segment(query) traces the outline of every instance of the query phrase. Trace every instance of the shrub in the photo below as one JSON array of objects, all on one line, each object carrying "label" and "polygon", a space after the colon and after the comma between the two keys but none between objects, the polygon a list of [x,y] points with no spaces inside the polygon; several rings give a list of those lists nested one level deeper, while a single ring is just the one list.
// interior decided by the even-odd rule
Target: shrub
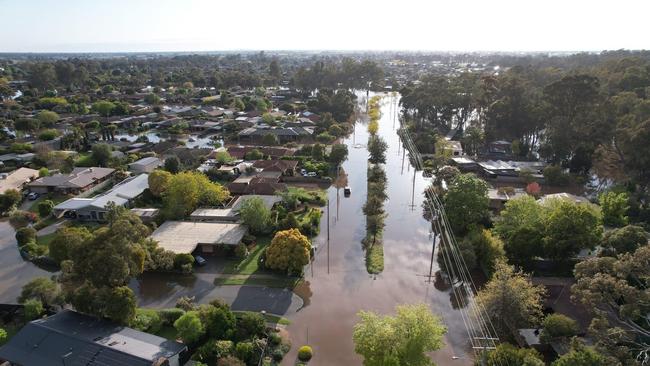
[{"label": "shrub", "polygon": [[601,207],[603,215],[603,221],[605,225],[616,227],[620,227],[626,225],[628,222],[627,212],[629,208],[629,197],[627,193],[606,192],[599,195],[599,203]]},{"label": "shrub", "polygon": [[19,228],[27,226],[30,223],[36,221],[36,216],[34,213],[26,211],[16,211],[10,216],[9,220],[10,224],[15,228]]},{"label": "shrub", "polygon": [[179,253],[181,254],[177,254],[174,258],[174,268],[181,270],[184,266],[188,264],[192,265],[194,261],[194,257],[190,254],[184,253]]},{"label": "shrub", "polygon": [[44,310],[43,305],[40,300],[34,299],[28,299],[24,304],[24,313],[26,321],[30,321],[36,319],[40,317]]},{"label": "shrub", "polygon": [[162,328],[163,322],[158,311],[151,309],[146,309],[138,308],[136,310],[136,314],[132,322],[132,327],[143,332],[154,333],[158,332]]},{"label": "shrub", "polygon": [[306,345],[301,347],[300,348],[298,352],[298,359],[301,361],[305,362],[310,360],[313,356],[313,352],[311,347]]},{"label": "shrub", "polygon": [[54,205],[53,201],[49,200],[46,200],[39,202],[37,207],[38,207],[39,216],[42,218],[49,216],[52,212],[55,205]]},{"label": "shrub", "polygon": [[239,243],[236,247],[235,250],[235,254],[237,257],[242,259],[248,256],[248,250],[247,246],[243,243]]},{"label": "shrub", "polygon": [[41,132],[38,137],[41,141],[47,141],[54,140],[55,138],[59,136],[59,132],[57,130],[53,129],[48,129]]},{"label": "shrub", "polygon": [[[226,356],[228,357],[220,358],[217,362],[217,366],[245,366],[246,364],[239,359],[235,357],[231,356]],[[198,366],[198,363],[194,365]]]},{"label": "shrub", "polygon": [[31,242],[35,242],[36,238],[36,230],[30,227],[22,227],[16,231],[15,237],[17,241],[18,246],[21,247]]},{"label": "shrub", "polygon": [[162,321],[164,325],[170,325],[174,323],[180,317],[185,314],[185,310],[184,310],[180,308],[169,308],[167,309],[163,309],[159,310],[159,314]]},{"label": "shrub", "polygon": [[205,332],[205,328],[195,311],[189,311],[174,322],[174,327],[177,331],[178,336],[183,340],[183,342],[191,344],[199,340],[203,336]]},{"label": "shrub", "polygon": [[0,328],[0,344],[4,344],[7,339],[7,335],[8,337],[6,330]]},{"label": "shrub", "polygon": [[254,352],[254,346],[252,342],[238,342],[235,348],[235,354],[237,358],[247,363],[253,358]]},{"label": "shrub", "polygon": [[561,166],[551,165],[544,168],[543,173],[544,178],[546,184],[554,186],[565,186],[569,184],[570,178],[568,174],[564,172]]},{"label": "shrub", "polygon": [[277,346],[281,344],[282,340],[281,336],[277,333],[271,333],[268,338],[269,341],[272,346]]},{"label": "shrub", "polygon": [[562,314],[551,314],[546,317],[543,322],[543,328],[539,339],[544,343],[548,343],[555,339],[562,338],[568,338],[577,335],[579,328],[576,321]]}]

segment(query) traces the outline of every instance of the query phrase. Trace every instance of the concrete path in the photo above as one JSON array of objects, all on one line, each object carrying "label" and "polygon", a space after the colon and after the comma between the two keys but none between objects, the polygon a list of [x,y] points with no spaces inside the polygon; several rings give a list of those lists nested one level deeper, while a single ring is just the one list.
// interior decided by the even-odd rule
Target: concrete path
[{"label": "concrete path", "polygon": [[37,232],[37,236],[42,236],[51,234],[56,232],[66,221],[67,220],[61,220],[42,229],[38,231]]}]

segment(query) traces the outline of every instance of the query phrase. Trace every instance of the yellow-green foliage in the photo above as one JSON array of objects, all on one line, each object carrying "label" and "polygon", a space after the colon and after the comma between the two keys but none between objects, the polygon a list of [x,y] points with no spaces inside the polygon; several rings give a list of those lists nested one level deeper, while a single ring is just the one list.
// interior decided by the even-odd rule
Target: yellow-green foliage
[{"label": "yellow-green foliage", "polygon": [[271,269],[285,271],[290,274],[298,274],[302,272],[303,267],[309,263],[310,258],[311,244],[308,238],[297,229],[290,229],[277,232],[266,252],[266,266]]}]

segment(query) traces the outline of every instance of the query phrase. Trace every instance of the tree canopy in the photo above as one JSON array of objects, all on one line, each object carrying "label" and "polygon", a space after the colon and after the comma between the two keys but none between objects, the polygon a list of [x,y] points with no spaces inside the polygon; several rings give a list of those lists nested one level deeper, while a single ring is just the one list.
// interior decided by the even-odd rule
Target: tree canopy
[{"label": "tree canopy", "polygon": [[447,330],[442,324],[441,320],[431,312],[427,305],[421,304],[415,305],[401,305],[396,307],[396,316],[383,316],[367,311],[362,311],[357,315],[362,319],[354,326],[353,337],[355,348],[355,352],[362,356],[364,366],[407,365],[419,366],[434,365],[426,353],[440,349],[443,345],[443,337]]}]

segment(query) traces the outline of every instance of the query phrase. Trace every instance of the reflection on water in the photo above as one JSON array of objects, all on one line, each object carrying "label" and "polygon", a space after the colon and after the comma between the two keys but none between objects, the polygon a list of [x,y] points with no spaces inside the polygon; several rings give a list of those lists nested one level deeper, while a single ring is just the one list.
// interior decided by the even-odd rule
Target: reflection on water
[{"label": "reflection on water", "polygon": [[219,139],[212,139],[214,135],[210,136],[206,136],[195,134],[185,134],[175,135],[153,131],[148,131],[134,134],[128,133],[124,133],[115,135],[115,140],[125,140],[131,142],[135,142],[139,137],[143,136],[147,138],[150,143],[157,143],[161,141],[169,141],[167,140],[184,142],[187,147],[192,148],[210,148],[214,147],[215,142],[223,146],[223,140]]},{"label": "reflection on water", "polygon": [[[361,364],[361,359],[353,352],[352,331],[358,319],[357,314],[361,309],[391,314],[397,304],[425,302],[442,318],[449,331],[445,340],[445,348],[432,354],[434,361],[441,365],[452,364],[452,355],[460,358],[453,361],[453,365],[469,365],[473,364],[462,317],[451,297],[451,288],[440,271],[437,261],[431,262],[432,241],[431,224],[426,219],[422,207],[424,190],[432,181],[413,170],[396,134],[399,98],[387,95],[382,101],[379,135],[385,139],[389,146],[384,167],[387,177],[387,200],[384,207],[388,214],[383,239],[385,266],[382,274],[372,277],[366,272],[364,250],[359,244],[365,235],[365,218],[361,208],[366,199],[367,186],[366,173],[368,153],[364,145],[356,143],[368,141],[367,130],[361,125],[368,120],[362,116],[356,125],[353,134],[342,142],[348,145],[349,157],[343,165],[352,194],[345,198],[334,185],[329,189],[330,211],[330,237],[327,241],[327,216],[323,217],[320,235],[313,239],[319,250],[313,263],[313,275],[309,269],[306,276],[308,283],[305,288],[299,287],[295,290],[302,296],[307,288],[309,295],[305,299],[307,306],[290,318],[292,322],[288,329],[293,344],[310,344],[318,356],[309,365],[350,365]],[[295,358],[296,346],[282,364],[289,365]],[[431,264],[436,275],[432,285],[428,277]],[[359,102],[365,111],[365,92]]]}]

